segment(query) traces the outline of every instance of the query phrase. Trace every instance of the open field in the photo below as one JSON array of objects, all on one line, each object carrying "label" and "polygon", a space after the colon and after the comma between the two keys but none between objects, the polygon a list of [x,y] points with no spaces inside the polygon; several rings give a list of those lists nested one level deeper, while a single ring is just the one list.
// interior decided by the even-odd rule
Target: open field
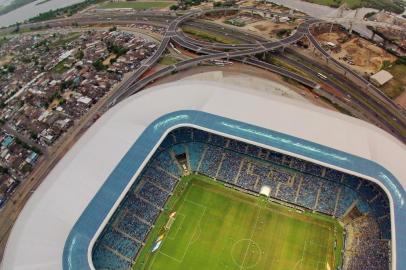
[{"label": "open field", "polygon": [[352,62],[351,67],[361,73],[370,75],[375,73],[380,70],[384,62],[388,62],[392,63],[396,60],[395,56],[391,54],[367,40],[357,37],[349,37],[343,32],[327,32],[329,33],[324,33],[317,36],[318,40],[322,43],[328,42],[332,42],[338,45],[340,48],[336,51],[330,51],[331,55],[336,59],[347,65],[350,65],[342,59],[349,58]]},{"label": "open field", "polygon": [[[274,203],[269,202],[263,197],[256,197],[225,187],[221,184],[203,176],[193,175],[185,178],[181,181],[150,234],[146,244],[142,250],[133,269],[264,269],[282,270],[287,269],[310,270],[335,269],[335,265],[341,263],[340,252],[342,245],[342,229],[336,221],[330,217],[308,213],[300,213],[293,209]],[[151,249],[157,237],[164,234],[163,243],[157,251],[151,254]],[[176,219],[170,228],[166,231],[164,227],[168,220],[169,213],[176,212]],[[333,248],[337,240],[337,249]]]},{"label": "open field", "polygon": [[144,9],[159,8],[165,8],[171,5],[176,3],[177,2],[165,1],[149,1],[141,2],[143,1],[138,1],[136,2],[109,2],[105,4],[102,5],[103,8],[130,8],[140,10]]},{"label": "open field", "polygon": [[305,0],[305,1],[318,4],[334,7],[338,7],[344,4],[346,4],[348,8],[354,9],[364,7],[368,7],[378,9],[378,10],[383,9],[393,12],[398,13],[402,13],[404,9],[402,8],[406,5],[400,0]]},{"label": "open field", "polygon": [[227,44],[239,44],[240,42],[236,39],[219,34],[208,31],[205,31],[194,27],[188,26],[183,26],[182,29],[186,34],[189,34],[199,38],[200,39],[205,41],[222,43]]},{"label": "open field", "polygon": [[393,64],[384,70],[386,70],[391,73],[394,77],[394,78],[385,84],[382,88],[383,91],[390,97],[394,99],[401,95],[406,89],[406,76],[405,78],[406,70],[406,65],[402,64],[397,64],[396,62]]},{"label": "open field", "polygon": [[167,56],[164,56],[160,59],[159,64],[164,65],[172,65],[177,63],[178,62],[179,62],[176,58],[170,55],[165,55]]}]

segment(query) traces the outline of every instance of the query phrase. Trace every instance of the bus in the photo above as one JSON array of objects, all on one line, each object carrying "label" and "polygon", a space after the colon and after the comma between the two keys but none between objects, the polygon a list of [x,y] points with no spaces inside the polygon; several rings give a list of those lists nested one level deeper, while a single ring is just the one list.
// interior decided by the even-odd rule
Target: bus
[{"label": "bus", "polygon": [[317,76],[322,79],[325,80],[327,79],[327,75],[326,77],[325,75],[321,73],[317,73]]}]

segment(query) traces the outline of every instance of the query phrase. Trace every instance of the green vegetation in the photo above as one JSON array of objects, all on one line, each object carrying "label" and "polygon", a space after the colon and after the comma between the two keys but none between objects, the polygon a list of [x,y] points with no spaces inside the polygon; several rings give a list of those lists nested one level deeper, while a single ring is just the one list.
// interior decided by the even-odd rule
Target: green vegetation
[{"label": "green vegetation", "polygon": [[6,167],[4,167],[0,166],[0,175],[5,175],[9,173],[9,169]]},{"label": "green vegetation", "polygon": [[[302,77],[309,78],[309,75],[305,72],[299,69],[280,59],[276,58],[273,54],[269,53],[265,53],[265,58],[263,59],[262,55],[257,55],[257,58],[261,59],[264,60],[264,61],[277,66],[285,68],[285,69],[297,74],[301,75]],[[300,86],[302,86],[303,85],[294,80],[290,80],[294,85],[296,84]]]},{"label": "green vegetation", "polygon": [[66,59],[62,61],[57,64],[53,69],[54,72],[59,74],[63,74],[65,72],[70,69],[70,67],[67,63]]},{"label": "green vegetation", "polygon": [[13,73],[15,70],[15,66],[11,64],[7,64],[0,67],[0,75],[6,75],[10,73]]},{"label": "green vegetation", "polygon": [[41,13],[39,15],[29,19],[29,22],[38,22],[57,18],[62,17],[68,17],[73,15],[79,11],[84,9],[91,5],[103,2],[104,0],[84,0],[86,1],[66,7]]},{"label": "green vegetation", "polygon": [[406,59],[404,56],[403,58],[399,58],[396,62],[389,66],[385,68],[385,69],[393,75],[393,79],[388,82],[382,87],[381,88],[383,92],[391,98],[395,98],[402,94],[406,89]]},{"label": "green vegetation", "polygon": [[84,57],[84,53],[82,49],[79,49],[75,54],[75,58],[79,60],[82,60]]},{"label": "green vegetation", "polygon": [[81,34],[82,33],[76,32],[71,32],[66,35],[65,35],[51,44],[51,47],[57,47],[64,46],[64,45],[73,41],[78,38]]},{"label": "green vegetation", "polygon": [[405,8],[406,4],[401,0],[306,0],[306,1],[318,4],[325,5],[333,7],[338,7],[345,3],[349,8],[355,9],[361,7],[365,7],[374,8],[380,10],[384,9],[388,11],[394,12],[399,14],[403,12]]},{"label": "green vegetation", "polygon": [[130,8],[140,10],[145,9],[160,8],[164,8],[169,6],[173,3],[169,2],[152,1],[146,2],[139,1],[135,2],[109,2],[101,6],[103,8]]},{"label": "green vegetation", "polygon": [[229,7],[236,6],[236,1],[234,0],[226,0],[224,1],[219,1],[213,2],[213,7],[216,8]]},{"label": "green vegetation", "polygon": [[166,55],[168,56],[164,56],[160,59],[159,64],[164,65],[171,65],[175,64],[180,61],[178,61],[176,58],[172,57],[174,56]]},{"label": "green vegetation", "polygon": [[98,59],[96,60],[92,63],[93,67],[97,70],[95,71],[99,71],[106,70],[107,69],[107,65],[106,67],[103,63],[104,60],[102,59]]},{"label": "green vegetation", "polygon": [[7,42],[8,40],[8,38],[4,36],[2,37],[0,37],[0,49],[1,47],[1,46]]},{"label": "green vegetation", "polygon": [[386,69],[391,66],[391,62],[387,60],[384,60],[382,64],[381,70],[384,69]]},{"label": "green vegetation", "polygon": [[178,3],[173,5],[169,8],[172,10],[179,10],[177,9],[185,10],[193,6],[197,6],[201,4],[202,2],[206,2],[208,0],[179,0],[176,2]]},{"label": "green vegetation", "polygon": [[246,25],[245,22],[243,22],[238,20],[232,19],[228,19],[230,20],[226,20],[225,23],[228,24],[239,27],[244,27]]},{"label": "green vegetation", "polygon": [[128,49],[121,46],[119,46],[113,43],[109,43],[108,45],[107,43],[107,48],[110,53],[114,53],[116,56],[117,57],[118,57],[125,54],[128,50]]},{"label": "green vegetation", "polygon": [[281,29],[277,30],[276,34],[278,38],[282,38],[290,35],[291,33],[291,29]]},{"label": "green vegetation", "polygon": [[187,26],[183,26],[182,29],[184,32],[190,34],[207,41],[228,44],[237,44],[241,43],[238,40],[216,33],[199,29],[193,27]]},{"label": "green vegetation", "polygon": [[406,56],[402,56],[398,57],[398,58],[395,63],[397,64],[401,64],[406,65]]},{"label": "green vegetation", "polygon": [[[277,270],[288,269],[297,269],[298,264],[302,270],[336,269],[341,263],[341,256],[340,252],[343,245],[343,230],[336,220],[330,217],[314,213],[298,211],[274,202],[268,202],[264,196],[255,197],[227,187],[204,176],[192,175],[183,178],[176,188],[174,194],[167,203],[164,210],[158,219],[132,269],[164,269],[168,270],[183,269],[227,269],[231,270],[244,269],[273,269]],[[150,252],[155,241],[160,235],[164,235],[163,241],[159,249],[153,253]],[[170,215],[176,211],[176,218],[169,230],[164,230]]]}]

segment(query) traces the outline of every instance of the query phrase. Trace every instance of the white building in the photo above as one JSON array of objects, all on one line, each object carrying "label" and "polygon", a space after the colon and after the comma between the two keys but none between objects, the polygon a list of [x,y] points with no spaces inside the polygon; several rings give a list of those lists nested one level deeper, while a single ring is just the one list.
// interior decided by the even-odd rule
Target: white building
[{"label": "white building", "polygon": [[372,83],[379,87],[383,85],[389,81],[393,78],[393,75],[387,71],[386,70],[382,70],[378,72],[371,76],[370,77],[370,81],[371,79]]}]

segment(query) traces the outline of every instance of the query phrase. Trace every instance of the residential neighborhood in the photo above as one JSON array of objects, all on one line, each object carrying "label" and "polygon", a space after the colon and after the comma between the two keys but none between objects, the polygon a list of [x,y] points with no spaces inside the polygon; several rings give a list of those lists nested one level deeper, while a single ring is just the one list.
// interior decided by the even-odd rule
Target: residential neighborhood
[{"label": "residential neighborhood", "polygon": [[[152,55],[158,44],[129,32],[117,31],[116,26],[106,30],[71,31],[65,28],[58,32],[20,35],[10,39],[0,47],[0,61],[2,65],[0,72],[0,113],[1,117],[0,142],[1,147],[0,156],[1,175],[0,180],[0,208],[7,199],[17,185],[27,177],[44,151],[56,143],[61,136],[96,103],[118,83],[123,79],[124,74],[135,70],[140,66],[142,61]],[[137,25],[132,25],[128,27],[137,27]]]}]

